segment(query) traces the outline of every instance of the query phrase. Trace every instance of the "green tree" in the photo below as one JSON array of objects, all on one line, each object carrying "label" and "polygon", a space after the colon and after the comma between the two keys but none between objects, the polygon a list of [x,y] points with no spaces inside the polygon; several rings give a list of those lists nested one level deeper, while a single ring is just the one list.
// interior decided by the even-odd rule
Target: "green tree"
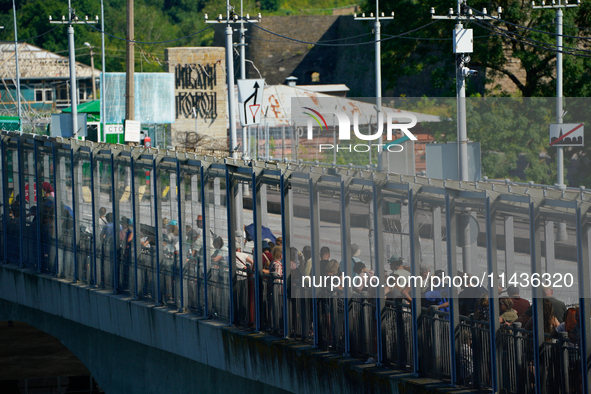
[{"label": "green tree", "polygon": [[[464,27],[474,29],[474,51],[471,55],[470,67],[479,70],[485,77],[478,86],[473,79],[468,81],[468,94],[508,96],[508,92],[494,85],[490,91],[484,91],[485,83],[492,83],[501,76],[508,77],[521,97],[549,96],[555,96],[556,54],[552,49],[555,44],[554,10],[533,10],[530,3],[513,0],[502,0],[497,3],[471,1],[468,5],[478,11],[485,7],[492,12],[499,6],[503,7],[502,19],[510,23],[469,21],[464,23]],[[527,163],[524,180],[553,184],[556,176],[555,149],[548,146],[548,124],[555,121],[554,104],[549,101],[543,103],[549,113],[539,114],[544,127],[520,128],[520,117],[517,113],[510,119],[501,120],[496,117],[489,117],[488,121],[468,109],[468,138],[482,143],[483,167],[486,175],[497,178],[507,176],[516,168],[519,155],[525,156]],[[382,69],[388,88],[393,88],[405,77],[420,74],[428,87],[422,94],[433,96],[455,96],[455,60],[452,50],[451,35],[454,23],[450,21],[439,21],[404,37],[383,42]],[[437,14],[447,14],[448,7],[455,7],[455,1],[405,0],[391,4],[385,11],[395,11],[396,19],[383,28],[384,39],[431,23],[429,8],[434,7]],[[586,97],[591,91],[591,77],[587,71],[591,65],[588,52],[574,51],[583,48],[584,40],[564,36],[565,51],[577,53],[584,56],[564,55],[564,95],[574,97]],[[584,2],[580,8],[571,8],[564,12],[564,35],[589,37],[589,23],[591,19],[591,5]],[[591,148],[565,148],[565,159],[578,158],[584,170],[572,176],[576,183],[591,184]],[[449,129],[442,133],[434,133],[437,139],[456,140],[455,122],[446,124]],[[365,12],[374,12],[375,4],[369,0],[364,7]],[[502,116],[500,108],[491,108],[491,115]],[[508,127],[497,129],[499,122],[509,122]],[[539,155],[548,153],[550,163]],[[449,116],[455,119],[455,104]],[[525,130],[521,135],[515,130]],[[586,120],[582,118],[573,122]]]}]

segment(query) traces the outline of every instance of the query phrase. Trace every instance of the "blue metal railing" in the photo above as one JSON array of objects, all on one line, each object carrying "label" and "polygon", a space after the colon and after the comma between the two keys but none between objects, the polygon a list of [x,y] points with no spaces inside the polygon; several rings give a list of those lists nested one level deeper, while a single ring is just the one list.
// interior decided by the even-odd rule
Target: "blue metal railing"
[{"label": "blue metal railing", "polygon": [[[333,258],[349,261],[352,254],[350,242],[359,243],[367,236],[365,264],[383,276],[389,255],[399,250],[410,258],[410,272],[419,275],[419,263],[447,260],[448,267],[458,267],[460,241],[454,245],[461,215],[472,216],[476,233],[470,247],[486,260],[486,274],[498,274],[499,251],[517,253],[533,267],[540,267],[544,257],[547,271],[569,266],[579,278],[588,278],[591,194],[567,191],[554,200],[532,186],[525,192],[500,192],[484,185],[430,180],[365,172],[353,168],[335,169],[217,159],[192,155],[2,132],[0,142],[2,174],[2,257],[5,262],[123,293],[135,298],[152,299],[154,303],[297,340],[308,341],[321,348],[434,377],[450,379],[456,384],[520,393],[525,392],[588,393],[589,329],[588,281],[577,282],[573,291],[563,293],[580,304],[580,345],[565,337],[545,338],[539,318],[534,323],[534,334],[516,325],[508,327],[495,324],[499,316],[496,290],[490,289],[489,322],[457,314],[458,298],[450,298],[451,314],[435,308],[421,308],[420,289],[413,289],[414,302],[386,299],[382,291],[363,292],[305,288],[294,280],[307,261],[290,261],[292,245],[298,252],[311,245],[311,276],[320,275],[324,264],[319,257],[321,243],[334,238]],[[552,259],[540,252],[542,221],[567,222],[569,239],[559,241],[577,248],[575,260]],[[283,275],[263,273],[263,220],[287,241],[282,250]],[[251,248],[238,244],[243,229],[236,228],[237,215],[252,217],[255,229]],[[516,217],[515,231],[496,232],[494,223],[508,216]],[[252,253],[253,265],[236,268],[236,247]],[[446,215],[440,229],[424,219],[431,214]],[[24,198],[25,185],[36,185],[37,197]],[[446,240],[446,250],[427,251],[436,240]],[[252,206],[242,211],[232,209],[239,197]],[[543,316],[542,302],[536,302],[533,317]],[[98,216],[100,208],[109,207],[105,224]],[[367,197],[358,203],[349,198],[352,194]],[[345,263],[345,273],[351,274],[351,267]]]}]

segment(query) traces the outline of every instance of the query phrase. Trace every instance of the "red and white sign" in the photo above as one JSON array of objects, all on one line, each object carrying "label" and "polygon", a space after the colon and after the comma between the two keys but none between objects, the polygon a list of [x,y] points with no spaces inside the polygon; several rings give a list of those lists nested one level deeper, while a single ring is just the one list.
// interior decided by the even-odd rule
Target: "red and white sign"
[{"label": "red and white sign", "polygon": [[550,124],[550,146],[584,146],[584,123],[579,123],[577,124]]},{"label": "red and white sign", "polygon": [[[29,183],[26,183],[25,186],[25,198],[28,203],[29,201]],[[36,189],[36,184],[34,184],[34,199],[35,203],[37,202],[36,195],[37,187]]]}]

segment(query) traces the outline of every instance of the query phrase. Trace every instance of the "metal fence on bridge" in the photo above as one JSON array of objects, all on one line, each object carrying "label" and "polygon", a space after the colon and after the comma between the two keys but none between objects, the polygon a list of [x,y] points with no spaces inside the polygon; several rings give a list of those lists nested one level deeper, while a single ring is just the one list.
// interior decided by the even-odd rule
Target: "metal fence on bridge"
[{"label": "metal fence on bridge", "polygon": [[[324,349],[447,380],[452,384],[492,389],[496,392],[588,393],[591,346],[589,249],[591,192],[509,184],[465,183],[369,172],[351,168],[315,167],[204,157],[188,154],[2,132],[0,144],[2,223],[0,230],[0,257],[4,262],[152,301],[156,304],[309,343]],[[302,286],[302,276],[320,277],[328,264],[319,256],[326,246],[339,267],[335,273],[353,276],[354,262],[363,262],[384,284],[392,255],[401,256],[413,276],[421,274],[421,267],[455,274],[459,271],[490,279],[477,316],[458,295],[458,286],[438,287],[440,305],[429,305],[420,288],[412,288],[412,303],[391,295],[390,287],[332,289]],[[513,278],[523,297],[532,299],[532,328],[500,324],[499,295]],[[541,284],[553,289],[555,298],[580,307],[575,327],[568,327],[569,335],[550,333]],[[267,238],[282,237],[279,257],[267,262]]]}]

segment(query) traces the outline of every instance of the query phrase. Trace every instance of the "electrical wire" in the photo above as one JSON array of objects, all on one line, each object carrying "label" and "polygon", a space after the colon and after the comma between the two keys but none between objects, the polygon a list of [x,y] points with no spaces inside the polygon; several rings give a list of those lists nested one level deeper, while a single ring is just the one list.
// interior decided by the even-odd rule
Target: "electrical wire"
[{"label": "electrical wire", "polygon": [[149,41],[143,41],[129,40],[126,38],[119,37],[109,33],[103,31],[99,28],[85,21],[84,20],[84,24],[99,32],[104,34],[112,38],[117,39],[122,41],[131,42],[138,44],[151,45],[168,43],[178,41],[195,36],[213,27],[213,25],[208,26],[196,32],[183,37],[178,38],[169,40],[148,42]]},{"label": "electrical wire", "polygon": [[[551,44],[541,41],[537,40],[521,35],[517,33],[502,29],[485,21],[472,21],[480,26],[487,25],[493,28],[506,33],[522,38],[523,40],[527,40],[534,43],[539,44],[551,50],[555,49],[557,47],[553,44]],[[573,54],[576,52],[591,53],[591,51],[583,49],[573,47],[565,46],[560,47],[569,51],[563,53],[568,53]]]},{"label": "electrical wire", "polygon": [[377,42],[381,42],[388,41],[392,39],[401,37],[423,29],[433,24],[438,22],[438,20],[435,20],[427,24],[403,33],[393,36],[389,37],[385,39],[368,41],[366,42],[356,43],[334,44],[330,44],[318,41],[316,42],[305,41],[290,37],[271,31],[260,26],[245,19],[244,20],[248,23],[257,28],[268,33],[287,40],[305,44],[324,46],[344,47],[345,46],[357,46],[370,44],[374,44]]},{"label": "electrical wire", "polygon": [[[521,29],[530,31],[549,35],[554,36],[558,36],[558,33],[549,32],[528,27],[517,24],[504,20],[500,18],[494,18],[495,20]],[[562,34],[559,35],[566,38],[580,39],[583,40],[591,40],[591,37],[574,36]],[[466,5],[465,7],[481,15],[488,15],[484,13]]]},{"label": "electrical wire", "polygon": [[[60,27],[61,26],[57,26],[43,33],[36,36],[25,39],[18,40],[17,42],[20,43],[25,43],[25,42],[33,40],[43,36],[51,32]],[[0,43],[14,43],[14,40],[10,41],[0,40]]]},{"label": "electrical wire", "polygon": [[49,30],[36,36],[25,39],[18,40],[17,42],[25,42],[36,39],[45,35],[51,32],[60,27],[61,26],[55,26]]},{"label": "electrical wire", "polygon": [[[587,55],[575,53],[570,51],[559,50],[554,46],[538,41],[529,39],[524,36],[525,40],[521,40],[510,36],[507,31],[501,29],[497,32],[479,21],[471,21],[483,28],[497,35],[500,35],[513,41],[525,44],[537,48],[559,53],[561,53],[578,57],[582,57],[591,58],[591,55]],[[537,42],[543,45],[538,45],[531,42]],[[581,51],[587,52],[591,52],[583,50]],[[518,35],[513,33],[509,34]],[[524,37],[519,35],[517,36]],[[494,27],[494,25],[490,25]],[[531,41],[524,41],[529,40]]]}]

